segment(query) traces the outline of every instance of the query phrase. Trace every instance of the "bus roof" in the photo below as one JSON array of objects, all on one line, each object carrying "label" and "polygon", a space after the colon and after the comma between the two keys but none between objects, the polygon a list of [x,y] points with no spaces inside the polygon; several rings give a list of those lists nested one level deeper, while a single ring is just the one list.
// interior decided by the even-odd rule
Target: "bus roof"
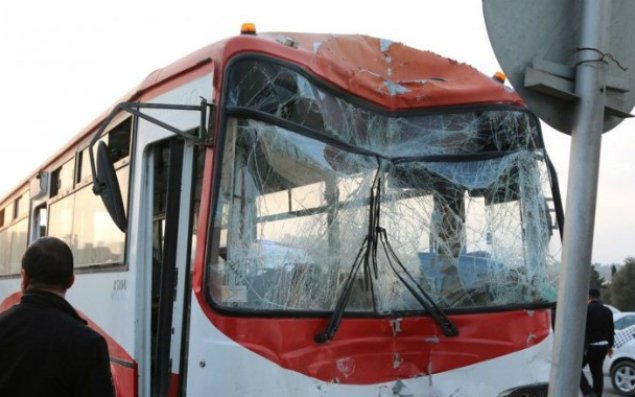
[{"label": "bus roof", "polygon": [[[402,44],[362,35],[345,35],[298,33],[263,33],[256,35],[243,35],[230,38],[202,48],[163,68],[150,73],[139,86],[121,99],[134,100],[171,80],[203,65],[213,62],[215,70],[221,73],[234,56],[244,53],[258,53],[286,60],[308,70],[325,81],[362,99],[390,111],[495,103],[525,106],[522,99],[512,90],[500,82],[481,73],[471,66],[441,56],[431,52],[418,50]],[[109,112],[107,111],[88,128],[93,129]],[[215,80],[215,95],[219,94],[221,81]]]},{"label": "bus roof", "polygon": [[403,44],[361,35],[340,35],[296,33],[264,33],[266,34],[237,36],[220,44],[225,48],[220,59],[227,60],[239,52],[257,51],[283,58],[300,65],[326,81],[363,99],[391,111],[396,111],[417,108],[428,108],[490,103],[504,103],[522,105],[522,101],[517,94],[496,80],[481,73],[469,65],[446,58],[431,52],[414,49]]},{"label": "bus roof", "polygon": [[[240,35],[206,46],[163,68],[150,73],[139,86],[127,93],[117,103],[125,101],[147,100],[166,90],[173,81],[194,71],[209,68],[219,72],[214,81],[214,95],[219,95],[222,81],[218,79],[228,62],[236,55],[244,53],[256,53],[272,56],[295,64],[311,72],[326,82],[376,106],[392,111],[494,103],[525,106],[517,94],[500,82],[481,73],[469,65],[449,59],[428,51],[421,51],[393,41],[361,35],[318,34],[304,33],[274,33]],[[39,167],[38,171],[49,166],[98,127],[112,109],[113,105],[84,129],[71,141]],[[28,179],[7,194],[11,197]]]}]

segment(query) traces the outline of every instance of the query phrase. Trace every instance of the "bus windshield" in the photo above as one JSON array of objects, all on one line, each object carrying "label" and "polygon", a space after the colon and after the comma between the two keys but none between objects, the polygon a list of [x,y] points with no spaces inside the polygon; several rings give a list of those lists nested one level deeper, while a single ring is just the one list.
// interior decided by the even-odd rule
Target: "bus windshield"
[{"label": "bus windshield", "polygon": [[[208,258],[207,287],[213,302],[223,307],[251,311],[332,311],[356,261],[362,260],[362,270],[355,272],[346,311],[386,314],[424,310],[401,279],[406,278],[425,291],[439,308],[452,309],[539,304],[555,300],[560,239],[548,205],[551,194],[546,159],[536,118],[522,109],[498,106],[442,110],[400,115],[385,114],[338,94],[299,70],[269,60],[248,58],[235,62],[229,70],[226,93],[224,134],[213,217],[212,253]],[[378,243],[376,230],[384,230],[385,244]]]}]

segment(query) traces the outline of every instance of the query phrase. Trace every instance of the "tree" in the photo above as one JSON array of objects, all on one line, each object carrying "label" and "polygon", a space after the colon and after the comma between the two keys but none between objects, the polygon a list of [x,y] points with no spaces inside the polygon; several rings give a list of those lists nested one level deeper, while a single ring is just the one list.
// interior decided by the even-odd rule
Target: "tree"
[{"label": "tree", "polygon": [[599,266],[599,264],[595,264],[591,265],[591,270],[589,288],[594,288],[600,290],[602,289],[602,286],[605,282],[604,278],[601,277],[599,273],[596,269],[596,266]]},{"label": "tree", "polygon": [[614,275],[611,285],[611,301],[614,306],[623,311],[635,311],[635,258],[631,257],[625,258],[624,266],[619,269]]},{"label": "tree", "polygon": [[589,284],[589,288],[593,288],[597,289],[601,291],[602,301],[607,304],[611,304],[611,295],[609,291],[609,287],[607,286],[604,278],[599,275],[601,274],[597,271],[597,267],[601,264],[592,264],[591,267],[590,277]]},{"label": "tree", "polygon": [[612,297],[611,292],[611,284],[606,284],[602,286],[601,291],[601,295],[602,301],[604,304],[608,304],[613,305]]}]

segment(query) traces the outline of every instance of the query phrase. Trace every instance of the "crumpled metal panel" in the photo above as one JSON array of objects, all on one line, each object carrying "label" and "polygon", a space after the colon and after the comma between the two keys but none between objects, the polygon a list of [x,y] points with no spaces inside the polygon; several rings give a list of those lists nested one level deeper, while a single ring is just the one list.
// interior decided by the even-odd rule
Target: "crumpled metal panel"
[{"label": "crumpled metal panel", "polygon": [[360,35],[339,35],[284,33],[260,34],[259,39],[279,41],[281,35],[294,43],[292,48],[299,53],[310,70],[334,84],[382,106],[393,110],[411,107],[434,107],[438,106],[482,103],[495,101],[520,104],[521,100],[516,94],[508,90],[500,83],[482,74],[470,66],[441,56],[431,52],[418,50],[397,42]]},{"label": "crumpled metal panel", "polygon": [[[273,33],[237,36],[205,47],[174,63],[152,73],[139,87],[136,92],[147,90],[160,80],[172,79],[189,70],[212,60],[221,74],[233,56],[245,53],[255,53],[266,54],[301,65],[329,83],[368,101],[390,110],[402,110],[410,108],[429,108],[450,105],[493,103],[522,104],[520,97],[499,82],[479,72],[469,65],[449,59],[428,51],[419,50],[397,42],[360,35],[313,34],[307,33]],[[214,87],[220,92],[220,79]]]}]

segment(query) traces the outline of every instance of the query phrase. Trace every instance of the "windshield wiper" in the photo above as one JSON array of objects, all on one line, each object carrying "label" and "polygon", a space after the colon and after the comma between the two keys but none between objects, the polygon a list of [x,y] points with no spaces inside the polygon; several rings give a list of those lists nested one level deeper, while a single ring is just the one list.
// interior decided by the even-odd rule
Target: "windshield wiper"
[{"label": "windshield wiper", "polygon": [[[458,330],[456,326],[445,314],[429,295],[421,287],[407,269],[398,258],[388,240],[386,230],[380,227],[379,234],[379,238],[382,244],[388,262],[391,268],[397,277],[413,296],[430,315],[435,321],[441,329],[445,336],[458,336]],[[407,279],[403,277],[395,266],[395,262],[407,276]]]},{"label": "windshield wiper", "polygon": [[364,285],[370,292],[374,310],[376,311],[375,302],[374,286],[372,280],[372,276],[376,279],[378,275],[377,258],[377,230],[379,226],[380,196],[375,194],[375,185],[380,182],[378,169],[371,190],[369,208],[370,206],[368,233],[361,245],[337,302],[331,316],[327,327],[325,331],[316,335],[314,339],[318,343],[324,343],[333,338],[338,329],[351,294],[354,281],[359,270],[362,264],[364,265]]},{"label": "windshield wiper", "polygon": [[[369,247],[371,246],[368,235],[362,244],[339,297],[337,301],[334,309],[330,317],[328,325],[325,331],[317,334],[314,339],[316,343],[324,343],[333,338],[338,329],[351,294],[356,275],[362,263],[365,263],[365,257],[364,252],[369,252]],[[369,279],[370,278],[367,274],[366,278],[370,283],[372,298],[374,306],[374,293],[372,283]],[[369,265],[365,264],[365,268]]]},{"label": "windshield wiper", "polygon": [[[376,311],[375,295],[372,277],[378,279],[377,254],[378,243],[381,242],[384,251],[388,262],[391,268],[400,281],[419,303],[430,315],[439,326],[445,336],[458,336],[458,330],[456,326],[434,302],[432,298],[425,292],[399,260],[388,240],[386,230],[380,226],[379,222],[381,209],[381,180],[380,176],[381,170],[381,164],[378,157],[379,166],[371,189],[369,207],[369,226],[367,235],[362,243],[331,316],[327,327],[325,331],[317,334],[314,339],[318,343],[324,343],[333,338],[337,332],[350,297],[355,277],[363,263],[364,266],[364,286],[370,290],[374,309]],[[395,266],[395,262],[406,275],[408,280],[401,275]]]}]

